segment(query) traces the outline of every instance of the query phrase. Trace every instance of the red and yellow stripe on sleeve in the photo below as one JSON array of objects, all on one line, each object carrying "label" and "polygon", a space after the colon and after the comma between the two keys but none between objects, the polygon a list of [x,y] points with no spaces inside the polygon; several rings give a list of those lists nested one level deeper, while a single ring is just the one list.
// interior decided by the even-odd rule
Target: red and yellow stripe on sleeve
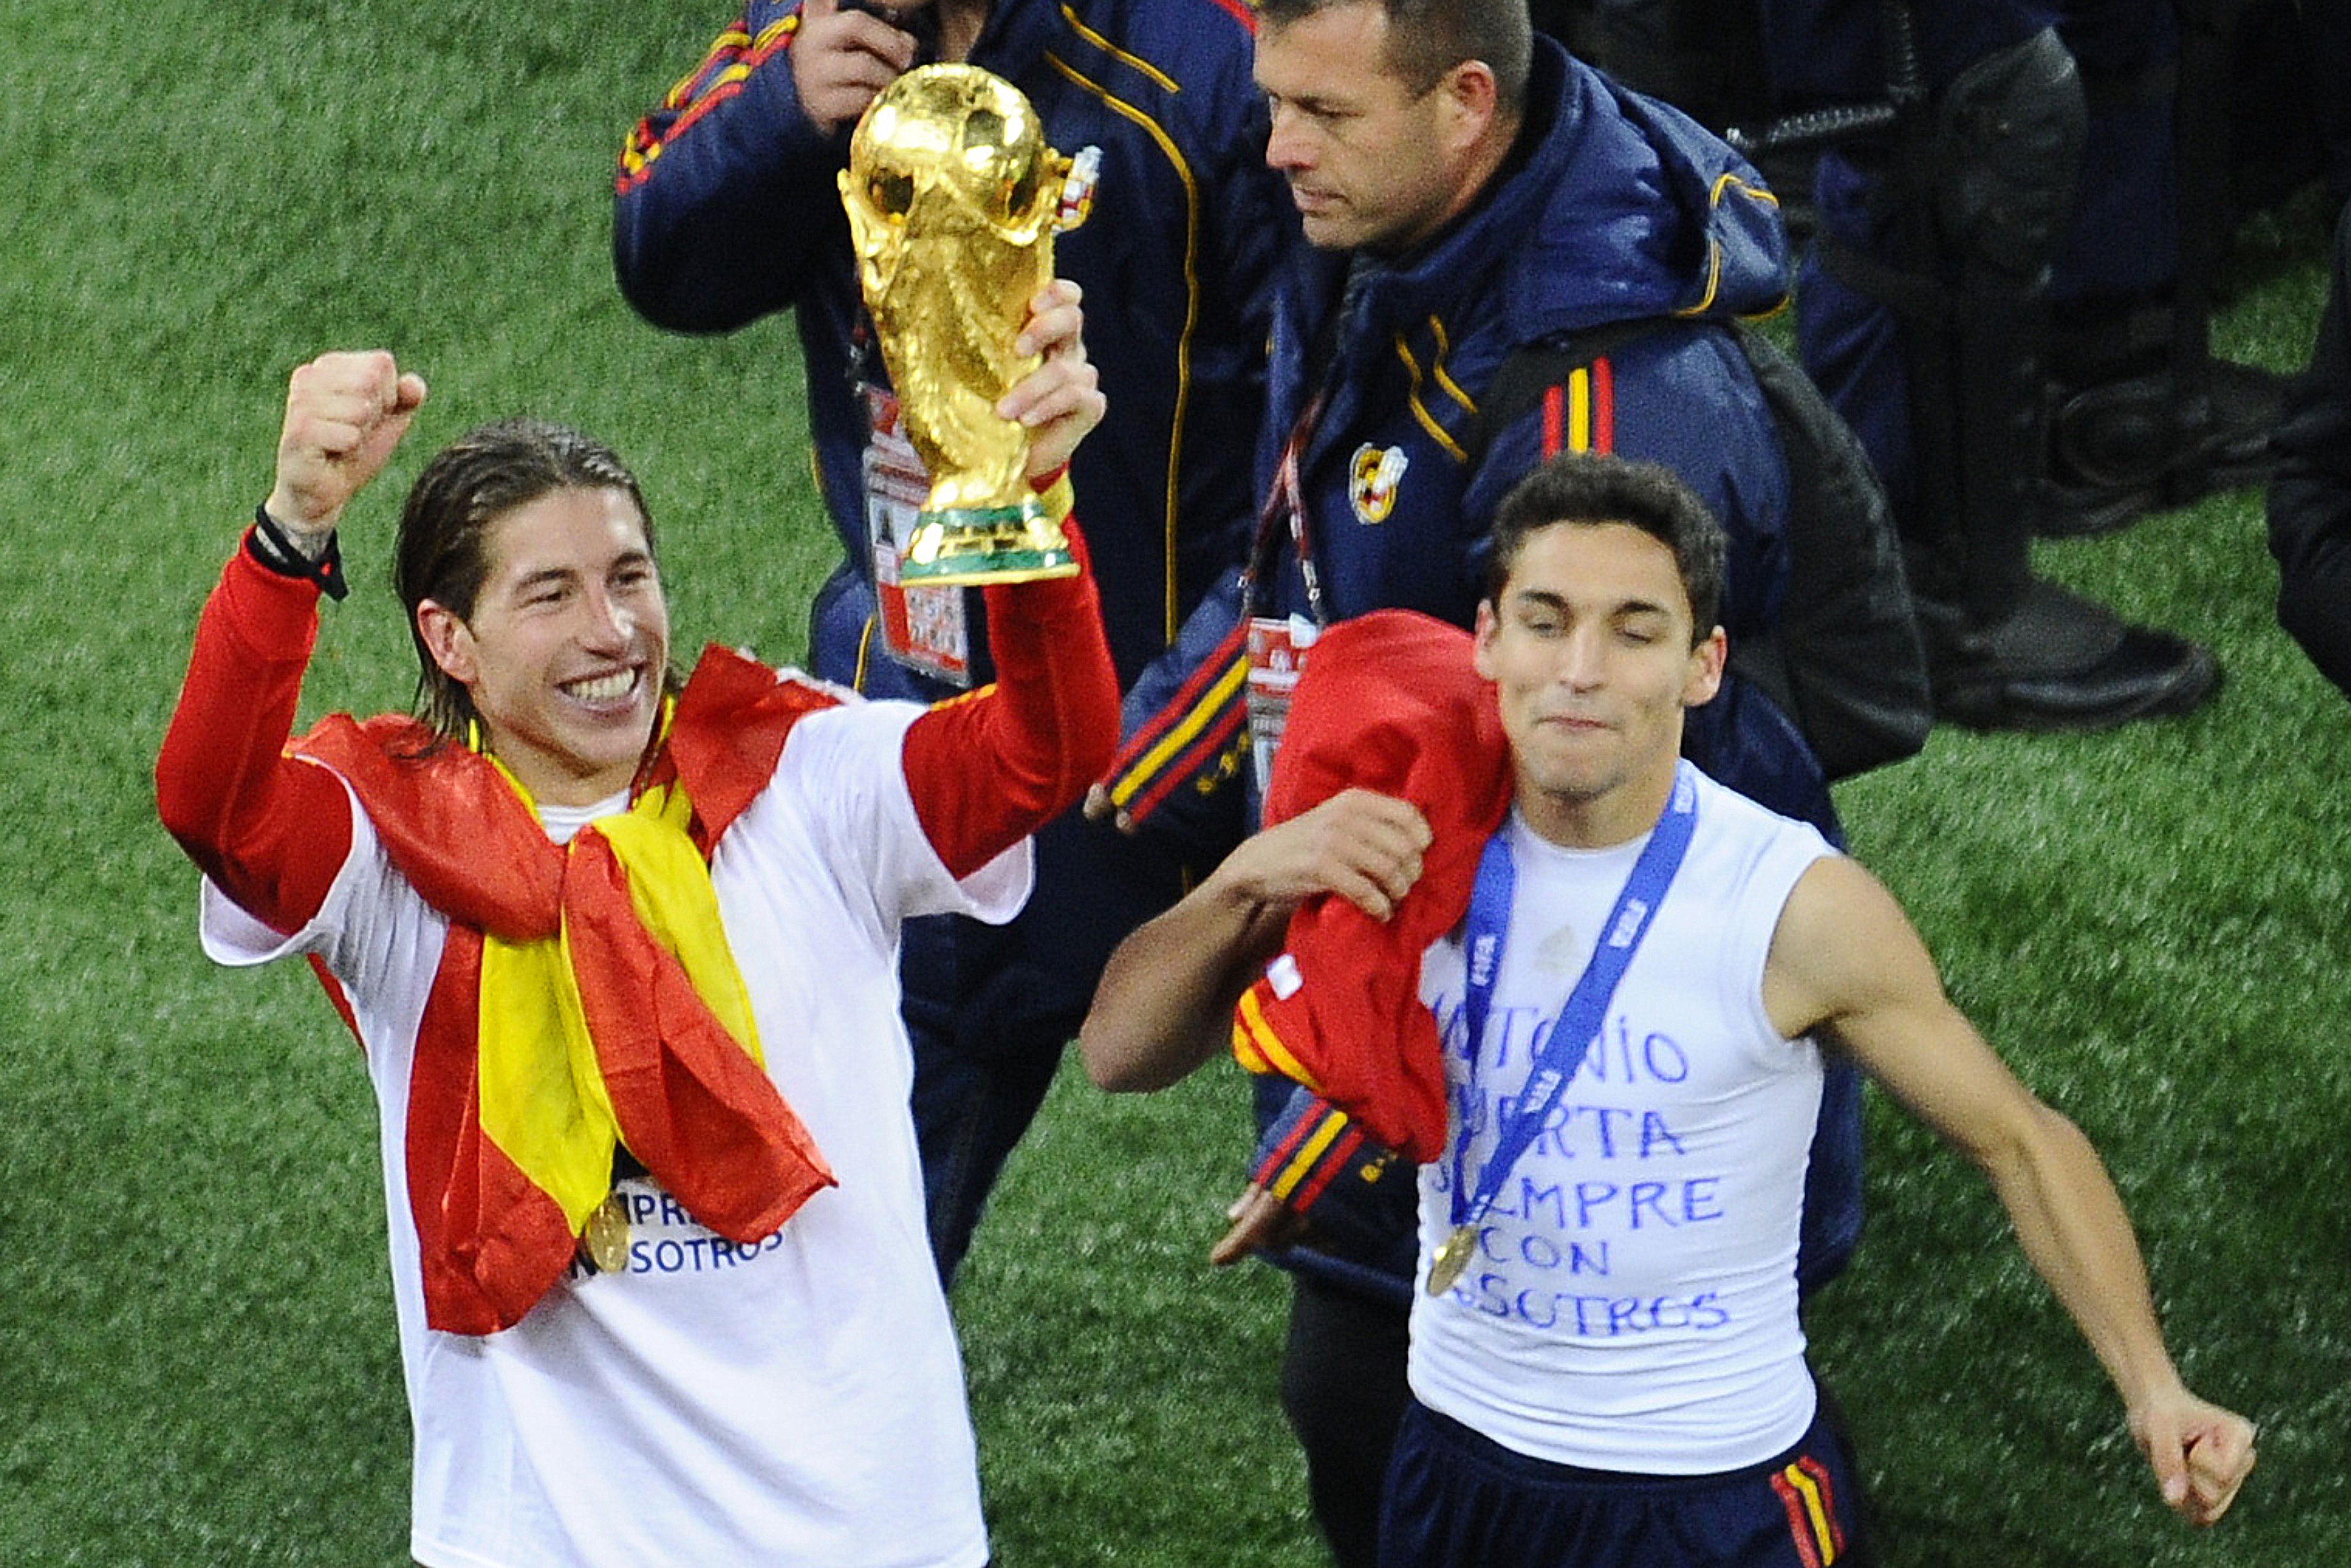
[{"label": "red and yellow stripe on sleeve", "polygon": [[1112,801],[1129,821],[1140,824],[1185,782],[1221,777],[1212,766],[1242,742],[1246,711],[1248,621],[1244,617],[1186,677],[1172,697],[1123,743],[1113,758],[1103,781]]},{"label": "red and yellow stripe on sleeve", "polygon": [[643,180],[665,146],[721,103],[736,95],[751,71],[787,46],[799,26],[798,10],[768,25],[756,37],[747,29],[747,16],[719,35],[700,64],[672,88],[656,111],[640,121],[631,133],[622,152],[616,188],[623,193]]},{"label": "red and yellow stripe on sleeve", "polygon": [[1322,1091],[1312,1071],[1291,1052],[1266,1015],[1259,993],[1268,990],[1268,983],[1260,979],[1243,994],[1236,1007],[1231,1038],[1236,1061],[1248,1071],[1277,1074],[1320,1094]]}]

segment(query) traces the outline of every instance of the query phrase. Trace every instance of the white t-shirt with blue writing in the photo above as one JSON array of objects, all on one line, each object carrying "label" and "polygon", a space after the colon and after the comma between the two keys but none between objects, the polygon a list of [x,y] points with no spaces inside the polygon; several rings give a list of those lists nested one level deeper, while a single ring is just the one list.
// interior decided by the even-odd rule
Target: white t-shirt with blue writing
[{"label": "white t-shirt with blue writing", "polygon": [[[1420,1401],[1512,1449],[1550,1461],[1599,1469],[1677,1475],[1718,1473],[1769,1459],[1801,1438],[1814,1411],[1793,1282],[1802,1185],[1822,1082],[1818,1048],[1775,1033],[1760,994],[1769,945],[1786,898],[1804,869],[1831,851],[1820,835],[1700,777],[1700,817],[1682,867],[1607,1009],[1601,1032],[1538,1135],[1501,1185],[1466,1272],[1441,1298],[1416,1291],[1411,1317],[1410,1385]],[[1516,863],[1516,899],[1482,1049],[1473,1071],[1464,1052],[1464,954],[1457,936],[1432,946],[1424,960],[1421,993],[1444,1030],[1455,1145],[1466,1136],[1461,1181],[1473,1192],[1497,1134],[1497,1108],[1524,1089],[1532,1060],[1583,967],[1647,836],[1602,851],[1574,852],[1539,839],[1514,811],[1506,826]],[[1452,1228],[1453,1150],[1420,1173],[1421,1269]]]},{"label": "white t-shirt with blue writing", "polygon": [[[577,1268],[511,1330],[478,1338],[426,1329],[405,1177],[405,1115],[414,1037],[448,927],[392,868],[356,805],[352,849],[319,917],[290,940],[262,928],[207,884],[203,922],[206,951],[225,964],[253,964],[290,952],[319,953],[351,997],[379,1103],[393,1280],[414,1439],[413,1555],[433,1568],[823,1564],[830,1568],[977,1568],[988,1559],[959,1354],[929,1248],[910,1111],[911,1052],[899,1016],[896,958],[900,920],[942,910],[1005,921],[1028,896],[1032,863],[1025,842],[957,884],[922,833],[898,759],[914,705],[852,702],[804,717],[791,730],[774,779],[724,837],[710,869],[729,942],[750,994],[769,1071],[838,1176],[763,1244],[738,1248],[697,1225],[651,1180],[620,1185],[632,1223],[629,1269],[605,1275]],[[587,811],[542,813],[558,838],[622,801]]]}]

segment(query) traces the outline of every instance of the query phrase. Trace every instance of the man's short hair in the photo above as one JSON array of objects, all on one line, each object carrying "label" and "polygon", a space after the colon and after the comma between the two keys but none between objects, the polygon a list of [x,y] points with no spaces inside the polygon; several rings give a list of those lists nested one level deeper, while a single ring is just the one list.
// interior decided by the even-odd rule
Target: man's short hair
[{"label": "man's short hair", "polygon": [[574,428],[538,420],[517,417],[476,428],[434,456],[418,476],[404,503],[396,542],[392,586],[405,611],[420,664],[414,710],[438,735],[461,739],[476,716],[470,695],[433,659],[416,621],[417,607],[428,599],[469,621],[490,567],[488,537],[499,518],[553,492],[567,489],[616,489],[631,497],[643,522],[648,551],[655,549],[654,529],[635,477],[612,450]]},{"label": "man's short hair", "polygon": [[1506,112],[1516,115],[1523,107],[1532,53],[1532,32],[1527,0],[1259,0],[1261,24],[1280,27],[1341,5],[1378,4],[1389,22],[1383,68],[1400,78],[1415,95],[1426,94],[1455,67],[1472,58],[1485,62],[1494,73],[1499,104]]},{"label": "man's short hair", "polygon": [[1597,454],[1562,452],[1529,474],[1501,500],[1491,531],[1485,597],[1498,607],[1510,573],[1531,536],[1556,523],[1590,526],[1622,522],[1650,535],[1672,551],[1693,612],[1693,646],[1718,625],[1726,568],[1727,536],[1708,506],[1673,471],[1654,463]]}]

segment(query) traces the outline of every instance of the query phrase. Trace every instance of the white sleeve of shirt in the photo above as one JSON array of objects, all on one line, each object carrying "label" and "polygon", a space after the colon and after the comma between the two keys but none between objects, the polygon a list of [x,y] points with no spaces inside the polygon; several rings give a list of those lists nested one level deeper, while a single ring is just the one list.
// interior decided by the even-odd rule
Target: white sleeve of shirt
[{"label": "white sleeve of shirt", "polygon": [[913,702],[852,700],[803,717],[790,731],[773,780],[751,810],[794,810],[846,895],[870,900],[870,915],[886,928],[912,916],[955,912],[995,925],[1010,920],[1024,904],[1033,883],[1033,847],[1025,839],[958,882],[945,865],[921,826],[902,761],[906,730],[926,709]]},{"label": "white sleeve of shirt", "polygon": [[246,911],[207,876],[201,883],[199,936],[204,953],[215,963],[233,967],[255,967],[294,954],[330,956],[367,874],[367,867],[381,863],[377,841],[371,823],[346,783],[343,787],[350,811],[351,828],[350,847],[318,911],[298,932],[282,934]]},{"label": "white sleeve of shirt", "polygon": [[204,954],[214,962],[232,967],[254,967],[292,955],[316,955],[350,993],[381,994],[396,977],[420,972],[430,979],[431,960],[419,972],[415,955],[422,945],[437,944],[442,926],[392,866],[369,818],[345,784],[350,812],[350,843],[319,911],[298,931],[283,935],[254,917],[207,878],[201,883],[200,939]]}]

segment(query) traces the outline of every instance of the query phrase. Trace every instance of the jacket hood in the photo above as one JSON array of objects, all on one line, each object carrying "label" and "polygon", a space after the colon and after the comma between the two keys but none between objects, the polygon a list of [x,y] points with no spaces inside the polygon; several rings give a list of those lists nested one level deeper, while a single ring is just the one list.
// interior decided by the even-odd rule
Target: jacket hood
[{"label": "jacket hood", "polygon": [[[1617,85],[1539,35],[1519,144],[1498,183],[1468,217],[1404,269],[1432,291],[1486,271],[1501,259],[1511,338],[1522,341],[1614,321],[1663,315],[1717,319],[1769,313],[1785,304],[1792,278],[1788,246],[1776,199],[1747,161],[1682,112]],[[1495,235],[1532,235],[1531,242],[1497,248]]]}]

